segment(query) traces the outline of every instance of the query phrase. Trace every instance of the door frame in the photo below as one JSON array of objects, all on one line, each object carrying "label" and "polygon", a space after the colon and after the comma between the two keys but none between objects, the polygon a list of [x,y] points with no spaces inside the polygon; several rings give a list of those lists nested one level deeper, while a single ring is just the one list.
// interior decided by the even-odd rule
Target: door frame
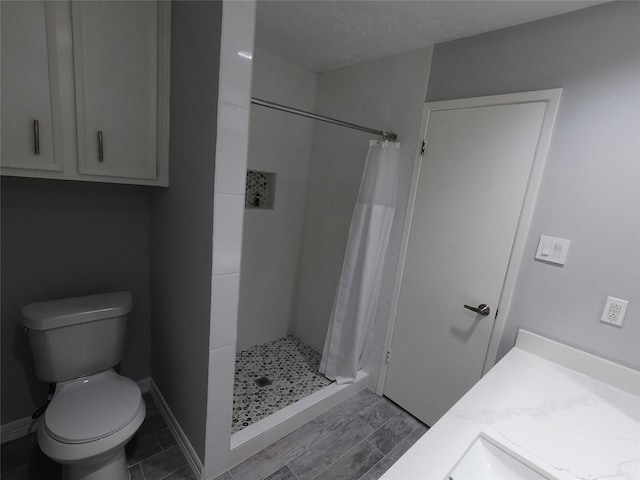
[{"label": "door frame", "polygon": [[389,318],[379,371],[376,392],[379,396],[383,394],[388,368],[388,358],[393,355],[390,351],[399,302],[401,282],[403,276],[420,174],[424,157],[422,153],[422,145],[426,138],[431,112],[449,110],[539,102],[546,102],[540,135],[528,181],[502,289],[484,363],[482,372],[483,376],[494,366],[497,360],[499,345],[509,312],[516,279],[525,252],[524,250],[539,189],[562,91],[558,88],[546,90],[429,102],[424,103],[411,181],[395,278]]}]

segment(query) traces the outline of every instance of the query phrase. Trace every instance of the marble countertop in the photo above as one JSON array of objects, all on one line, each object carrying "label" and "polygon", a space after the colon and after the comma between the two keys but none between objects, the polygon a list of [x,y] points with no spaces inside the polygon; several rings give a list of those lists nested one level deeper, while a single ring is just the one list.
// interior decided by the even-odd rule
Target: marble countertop
[{"label": "marble countertop", "polygon": [[534,465],[551,478],[590,480],[640,480],[640,372],[619,365],[521,330],[516,346],[458,402],[383,476],[381,480],[444,479],[481,433],[496,440],[526,461]]}]

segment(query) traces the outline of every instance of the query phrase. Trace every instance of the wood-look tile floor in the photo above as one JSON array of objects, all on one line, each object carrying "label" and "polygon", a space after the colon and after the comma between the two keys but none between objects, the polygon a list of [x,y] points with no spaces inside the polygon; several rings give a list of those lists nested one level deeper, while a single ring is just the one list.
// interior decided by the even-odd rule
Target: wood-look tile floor
[{"label": "wood-look tile floor", "polygon": [[[147,408],[145,420],[136,434],[126,446],[126,450],[131,480],[197,480],[166,424],[149,393],[143,395]],[[37,444],[36,433],[4,444],[0,447],[0,468],[2,480],[61,480],[61,466],[52,461],[41,452]]]},{"label": "wood-look tile floor", "polygon": [[[428,428],[392,402],[367,391],[363,391],[313,420],[218,477],[219,480],[377,480]],[[147,415],[143,424],[126,448],[131,480],[192,480],[196,479],[151,396],[146,393]],[[1,479],[6,480],[60,480],[61,467],[46,457],[39,448],[34,434],[1,445]]]},{"label": "wood-look tile floor", "polygon": [[428,427],[389,400],[367,391],[363,391],[323,414],[219,476],[217,480],[376,480],[427,431]]}]

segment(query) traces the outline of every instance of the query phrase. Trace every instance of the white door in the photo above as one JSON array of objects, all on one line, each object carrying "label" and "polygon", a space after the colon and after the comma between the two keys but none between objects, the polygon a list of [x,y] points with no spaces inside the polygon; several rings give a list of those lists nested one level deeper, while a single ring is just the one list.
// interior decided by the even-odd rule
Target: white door
[{"label": "white door", "polygon": [[[480,379],[521,212],[542,130],[547,101],[429,110],[426,122],[426,148],[413,189],[415,196],[412,216],[405,230],[399,291],[396,295],[397,304],[390,359],[383,393],[429,425],[434,423]],[[486,316],[467,309],[465,305],[476,307],[485,303],[491,312]]]},{"label": "white door", "polygon": [[61,125],[58,90],[57,57],[54,17],[55,4],[42,1],[1,1],[0,5],[2,53],[1,57],[2,151],[1,163],[5,174],[7,168],[60,172],[64,169],[60,151]]},{"label": "white door", "polygon": [[148,179],[156,179],[156,150],[158,83],[158,24],[159,6],[157,1],[103,1],[81,2],[73,1],[72,7],[74,60],[76,85],[76,103],[78,132],[79,172],[83,174]]}]

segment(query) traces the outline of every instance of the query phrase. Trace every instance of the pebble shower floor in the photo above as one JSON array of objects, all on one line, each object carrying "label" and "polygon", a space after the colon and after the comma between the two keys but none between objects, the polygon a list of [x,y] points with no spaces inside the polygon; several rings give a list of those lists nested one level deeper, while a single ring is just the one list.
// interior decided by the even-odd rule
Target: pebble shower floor
[{"label": "pebble shower floor", "polygon": [[[232,434],[258,421],[332,383],[318,372],[321,355],[295,337],[290,335],[264,344],[251,347],[236,354],[232,426]],[[256,385],[256,380],[266,376],[272,383],[262,387]]]}]

